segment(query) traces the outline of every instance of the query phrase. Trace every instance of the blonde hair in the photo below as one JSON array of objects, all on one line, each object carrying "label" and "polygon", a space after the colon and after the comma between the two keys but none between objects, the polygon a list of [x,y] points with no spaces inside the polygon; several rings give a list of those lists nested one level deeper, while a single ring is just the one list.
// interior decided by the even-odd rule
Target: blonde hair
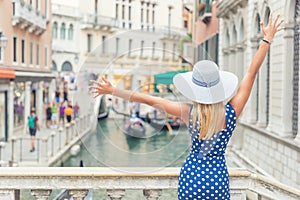
[{"label": "blonde hair", "polygon": [[225,115],[225,110],[224,103],[222,102],[214,104],[203,104],[195,102],[194,101],[193,114],[193,119],[192,117],[193,127],[196,128],[197,126],[197,121],[198,123],[198,128],[200,133],[198,138],[200,139],[198,140],[209,140],[213,135],[221,130],[223,126]]}]

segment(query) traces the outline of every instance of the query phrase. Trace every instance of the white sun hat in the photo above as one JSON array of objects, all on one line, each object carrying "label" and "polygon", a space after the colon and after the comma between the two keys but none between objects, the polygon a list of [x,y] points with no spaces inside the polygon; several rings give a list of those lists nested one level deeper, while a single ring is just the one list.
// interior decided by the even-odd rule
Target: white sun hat
[{"label": "white sun hat", "polygon": [[212,104],[230,100],[230,99],[234,94],[236,90],[238,84],[238,80],[237,76],[232,73],[224,71],[219,70],[217,64],[211,61],[207,60],[202,60],[195,64],[192,72],[181,73],[176,75],[173,79],[174,84],[178,91],[183,95],[189,99],[196,102],[204,104]]}]

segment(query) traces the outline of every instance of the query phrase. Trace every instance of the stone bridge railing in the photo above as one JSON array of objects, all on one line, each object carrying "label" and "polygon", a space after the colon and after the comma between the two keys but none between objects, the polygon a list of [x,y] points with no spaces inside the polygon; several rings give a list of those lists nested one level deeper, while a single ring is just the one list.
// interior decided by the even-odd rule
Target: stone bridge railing
[{"label": "stone bridge railing", "polygon": [[[15,200],[19,199],[20,190],[25,189],[30,189],[33,196],[38,200],[44,200],[48,198],[52,190],[61,189],[68,189],[71,196],[76,200],[82,200],[87,194],[89,189],[105,189],[108,197],[113,200],[121,200],[126,194],[126,190],[143,190],[143,194],[146,199],[152,200],[159,199],[163,190],[176,190],[179,171],[179,168],[166,168],[162,169],[142,168],[119,168],[115,170],[108,168],[18,168],[10,167],[12,168],[1,168],[0,173],[0,200]],[[286,200],[300,199],[300,191],[289,187],[269,178],[258,175],[245,170],[237,169],[229,169],[230,178],[231,200],[244,200],[248,199],[263,200],[271,199]]]}]

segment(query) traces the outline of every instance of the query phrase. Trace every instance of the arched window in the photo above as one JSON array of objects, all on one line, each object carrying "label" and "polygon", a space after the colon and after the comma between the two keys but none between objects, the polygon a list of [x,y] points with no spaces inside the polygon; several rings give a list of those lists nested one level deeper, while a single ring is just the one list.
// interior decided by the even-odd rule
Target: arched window
[{"label": "arched window", "polygon": [[256,19],[256,34],[260,34],[261,30],[260,22],[261,20],[259,14],[257,14]]},{"label": "arched window", "polygon": [[65,61],[62,66],[61,71],[67,71],[71,72],[72,70],[72,66],[70,62],[69,61]]},{"label": "arched window", "polygon": [[54,22],[53,27],[53,38],[56,39],[57,39],[58,27],[58,26],[57,22]]},{"label": "arched window", "polygon": [[73,40],[73,25],[71,24],[69,25],[68,34],[68,38],[69,40]]},{"label": "arched window", "polygon": [[60,30],[60,39],[63,39],[64,41],[65,37],[65,23],[62,23]]},{"label": "arched window", "polygon": [[56,61],[52,61],[52,69],[53,71],[57,71],[57,66],[55,62]]}]

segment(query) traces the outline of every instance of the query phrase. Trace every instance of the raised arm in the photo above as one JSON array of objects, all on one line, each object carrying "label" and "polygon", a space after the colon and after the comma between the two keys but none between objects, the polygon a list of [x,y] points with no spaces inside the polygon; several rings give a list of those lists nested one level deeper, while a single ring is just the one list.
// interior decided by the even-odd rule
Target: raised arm
[{"label": "raised arm", "polygon": [[89,87],[93,90],[92,93],[95,94],[94,98],[95,98],[100,95],[104,94],[108,94],[122,98],[127,100],[136,102],[146,104],[153,107],[163,111],[167,113],[181,118],[187,123],[188,123],[189,117],[189,113],[190,105],[183,103],[179,102],[171,101],[167,99],[160,98],[138,92],[131,91],[127,90],[123,90],[115,87],[106,79],[102,77],[102,83],[95,81],[91,80],[91,82],[95,83],[97,85]]},{"label": "raised arm", "polygon": [[269,21],[267,26],[265,27],[263,22],[260,23],[262,31],[264,37],[263,40],[260,45],[258,50],[255,55],[248,70],[241,83],[235,96],[231,99],[229,103],[233,106],[236,112],[236,117],[238,118],[243,110],[244,107],[250,95],[256,76],[264,60],[269,48],[272,41],[274,37],[277,32],[283,29],[284,28],[280,26],[283,22],[283,20],[282,19],[279,23],[278,20],[280,16],[279,13],[273,23],[272,19],[272,12],[269,17]]}]

